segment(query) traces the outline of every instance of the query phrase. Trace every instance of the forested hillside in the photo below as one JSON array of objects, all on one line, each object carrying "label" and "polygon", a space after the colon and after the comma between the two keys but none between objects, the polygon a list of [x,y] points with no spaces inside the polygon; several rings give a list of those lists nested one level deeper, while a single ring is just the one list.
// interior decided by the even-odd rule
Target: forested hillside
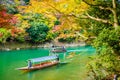
[{"label": "forested hillside", "polygon": [[83,41],[95,47],[96,49],[96,53],[95,57],[92,57],[93,60],[87,65],[89,69],[88,72],[89,77],[90,77],[94,80],[117,80],[117,77],[119,77],[120,73],[120,42],[120,0],[2,0],[0,3],[0,43],[3,44],[13,42],[23,43],[26,42],[34,44],[39,44],[47,42],[56,41],[64,43],[80,42]]}]

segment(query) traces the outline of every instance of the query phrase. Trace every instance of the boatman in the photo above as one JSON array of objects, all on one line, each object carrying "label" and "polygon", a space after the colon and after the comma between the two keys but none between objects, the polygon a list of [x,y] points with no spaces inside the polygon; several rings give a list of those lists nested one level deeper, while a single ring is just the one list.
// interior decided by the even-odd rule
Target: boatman
[{"label": "boatman", "polygon": [[28,68],[31,68],[32,67],[32,63],[31,60],[28,60]]},{"label": "boatman", "polygon": [[59,55],[55,55],[57,56],[57,61],[59,61]]}]

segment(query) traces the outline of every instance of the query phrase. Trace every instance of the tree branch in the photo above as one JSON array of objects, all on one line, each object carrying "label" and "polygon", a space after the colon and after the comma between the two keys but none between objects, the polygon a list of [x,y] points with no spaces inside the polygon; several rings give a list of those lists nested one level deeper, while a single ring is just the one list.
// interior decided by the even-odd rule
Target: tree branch
[{"label": "tree branch", "polygon": [[98,7],[103,10],[108,10],[112,12],[113,12],[113,8],[100,6]]},{"label": "tree branch", "polygon": [[112,0],[112,6],[114,7],[103,7],[105,6],[91,4],[85,0],[82,0],[82,1],[91,6],[95,6],[99,8],[100,9],[104,10],[108,10],[112,12],[114,19],[113,17],[114,21],[113,23],[107,20],[97,18],[93,17],[88,14],[87,15],[89,18],[94,20],[104,22],[102,23],[107,23],[111,24],[116,28],[117,28],[119,24],[118,25],[118,20],[117,16],[118,17],[116,9],[117,10],[116,2],[117,4],[116,0]]},{"label": "tree branch", "polygon": [[108,10],[112,11],[113,13],[113,9],[109,7],[104,7],[100,5],[96,5],[88,3],[86,0],[84,0],[82,1],[91,6],[96,6],[101,9]]},{"label": "tree branch", "polygon": [[119,25],[118,23],[118,19],[117,10],[117,5],[115,4],[117,4],[116,0],[112,0],[113,10],[114,23],[114,25],[112,25],[116,28],[114,29],[117,29]]},{"label": "tree branch", "polygon": [[82,0],[82,1],[91,6],[98,6],[100,5],[95,5],[87,2],[86,0]]},{"label": "tree branch", "polygon": [[86,12],[87,18],[89,18],[96,21],[106,23],[112,24],[113,23],[108,20],[103,19],[99,18],[94,18],[96,17],[91,16],[87,13]]},{"label": "tree branch", "polygon": [[51,4],[43,2],[46,4],[51,7],[59,13],[62,14],[62,12],[54,6],[51,5]]}]

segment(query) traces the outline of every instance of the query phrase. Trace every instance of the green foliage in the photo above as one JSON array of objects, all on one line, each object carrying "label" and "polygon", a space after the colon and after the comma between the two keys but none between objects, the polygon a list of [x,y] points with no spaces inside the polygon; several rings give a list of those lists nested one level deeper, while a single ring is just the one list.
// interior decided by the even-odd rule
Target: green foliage
[{"label": "green foliage", "polygon": [[[12,14],[16,14],[19,13],[17,6],[18,6],[18,3],[14,3],[18,0],[11,0],[13,1],[7,0],[0,0],[2,1],[0,2],[5,4],[0,4],[4,6],[8,13]],[[21,2],[19,1],[18,1],[19,3]]]},{"label": "green foliage", "polygon": [[8,37],[9,39],[10,36],[10,32],[4,28],[0,28],[0,43],[5,43]]},{"label": "green foliage", "polygon": [[18,11],[16,6],[12,5],[8,5],[10,6],[7,6],[7,12],[11,14],[16,14],[20,12]]},{"label": "green foliage", "polygon": [[60,21],[59,20],[55,20],[57,21],[54,21],[54,25],[60,25]]},{"label": "green foliage", "polygon": [[49,24],[49,20],[41,14],[37,13],[26,13],[28,14],[24,14],[23,19],[27,21],[28,21],[29,24],[34,26],[36,24],[43,24],[41,23],[48,25]]},{"label": "green foliage", "polygon": [[69,37],[65,38],[59,38],[58,41],[61,42],[68,42],[69,43],[75,41],[75,37]]},{"label": "green foliage", "polygon": [[47,18],[46,18],[42,15],[38,13],[32,13],[34,14],[30,13],[26,13],[28,14],[24,14],[24,18],[23,19],[27,21],[30,25],[30,26],[26,31],[29,35],[30,37],[32,42],[42,42],[46,41],[46,40],[48,33],[49,30],[48,25],[49,23]]},{"label": "green foliage", "polygon": [[96,48],[102,46],[106,45],[110,47],[112,47],[112,48],[115,52],[117,49],[118,54],[120,51],[119,50],[120,46],[119,41],[120,43],[120,29],[115,30],[113,29],[114,30],[108,29],[103,29],[103,31],[102,31],[94,42],[94,45]]},{"label": "green foliage", "polygon": [[46,40],[49,41],[53,40],[54,38],[54,33],[49,31],[47,37],[46,35]]},{"label": "green foliage", "polygon": [[25,42],[24,35],[19,35],[21,36],[16,37],[16,40],[21,43]]},{"label": "green foliage", "polygon": [[94,44],[93,45],[95,46],[97,54],[93,59],[94,60],[90,63],[89,64],[89,73],[91,74],[88,74],[94,76],[94,78],[98,80],[105,79],[113,79],[110,77],[114,74],[118,74],[119,72],[119,70],[120,66],[117,64],[120,64],[120,58],[119,60],[120,53],[119,55],[120,51],[119,50],[120,46],[119,41],[120,43],[120,29],[114,30],[116,29],[103,29],[103,30],[94,41]]},{"label": "green foliage", "polygon": [[[104,8],[112,8],[112,0],[105,0],[107,1],[103,0],[93,0],[92,3],[88,2],[91,0],[84,0],[87,2],[91,4],[96,5],[97,6],[90,6],[88,10],[87,11],[88,14],[93,17],[98,19],[107,20],[113,23],[114,22],[113,15],[112,11],[111,11],[108,9],[102,9],[98,6],[102,6]],[[100,21],[97,21],[93,19],[86,19],[88,20],[84,19],[81,19],[81,17],[80,15],[79,24],[86,30],[90,30],[89,34],[93,34],[89,36],[98,36],[99,32],[100,34],[101,32],[104,28],[112,28],[113,26],[113,24],[104,23]],[[117,10],[116,10],[118,17],[118,21],[120,21],[120,17],[119,19],[120,16],[119,11],[118,9],[120,8],[120,3],[116,2],[117,4]],[[120,25],[120,22],[119,23]]]},{"label": "green foliage", "polygon": [[23,1],[27,4],[29,4],[30,0],[25,0]]},{"label": "green foliage", "polygon": [[29,36],[30,36],[32,41],[35,42],[44,42],[46,40],[47,34],[47,33],[49,30],[48,26],[44,24],[39,23],[35,23],[31,25],[31,27],[26,30],[29,34]]},{"label": "green foliage", "polygon": [[89,72],[88,70],[89,76],[93,77],[94,80],[112,80],[113,79],[112,75],[114,74],[118,74],[119,72],[119,70],[120,66],[117,64],[120,64],[120,60],[119,60],[117,55],[113,53],[113,49],[109,47],[102,47],[98,49],[97,48],[97,52],[98,54],[94,56],[92,61],[88,64]]},{"label": "green foliage", "polygon": [[[89,72],[88,72],[90,77],[91,75],[92,80],[113,80],[113,75],[118,74],[120,73],[120,69],[119,71],[120,65],[120,58],[119,60],[120,54],[120,31],[119,26],[117,29],[113,24],[105,23],[103,22],[98,20],[98,22],[96,19],[107,20],[108,20],[112,23],[114,23],[114,19],[115,20],[113,12],[107,9],[108,8],[113,8],[112,0],[94,0],[92,4],[96,6],[90,6],[89,10],[87,11],[89,15],[90,16],[95,19],[79,20],[81,21],[78,22],[85,27],[83,28],[89,33],[90,37],[94,37],[95,35],[95,39],[93,41],[92,39],[93,45],[96,49],[96,53],[97,53],[93,58],[92,56],[93,61],[92,61],[88,64]],[[120,4],[116,1],[117,8],[116,11],[118,18],[118,24],[120,24],[120,16],[119,12]],[[98,6],[102,6],[104,8],[99,9],[101,8]],[[89,0],[84,0],[87,1]]]},{"label": "green foliage", "polygon": [[21,43],[25,42],[25,33],[20,33],[20,35],[19,33],[15,39],[17,39],[15,40]]},{"label": "green foliage", "polygon": [[59,32],[54,32],[53,35],[54,38],[58,37],[60,34]]}]

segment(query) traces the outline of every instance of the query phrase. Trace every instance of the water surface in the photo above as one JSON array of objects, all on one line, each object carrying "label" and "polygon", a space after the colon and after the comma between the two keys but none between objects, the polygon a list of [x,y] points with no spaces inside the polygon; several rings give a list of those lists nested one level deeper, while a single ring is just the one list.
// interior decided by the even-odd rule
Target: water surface
[{"label": "water surface", "polygon": [[[27,66],[27,60],[33,58],[42,57],[40,56],[45,56],[49,55],[49,49],[42,49],[44,48],[34,49],[19,50],[9,51],[1,51],[0,54],[0,80],[87,80],[86,75],[86,70],[85,66],[89,61],[88,57],[94,55],[95,51],[91,46],[86,46],[82,47],[71,47],[67,48],[66,58],[64,60],[64,56],[61,52],[61,54],[59,54],[61,62],[62,61],[67,61],[70,63],[66,64],[58,65],[47,68],[40,70],[35,71],[26,73],[21,72],[23,71],[16,70],[16,68],[23,67],[23,66]],[[71,56],[72,54],[72,58]]]}]

